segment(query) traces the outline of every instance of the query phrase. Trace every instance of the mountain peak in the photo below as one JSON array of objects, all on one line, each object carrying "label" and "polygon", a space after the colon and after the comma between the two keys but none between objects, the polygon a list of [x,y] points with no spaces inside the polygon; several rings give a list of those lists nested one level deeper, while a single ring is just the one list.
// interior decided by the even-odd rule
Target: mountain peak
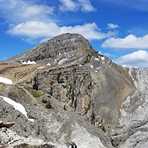
[{"label": "mountain peak", "polygon": [[65,33],[67,34],[62,34],[51,39],[46,42],[41,44],[35,48],[16,58],[15,57],[15,61],[19,62],[24,61],[34,61],[38,63],[49,63],[54,64],[58,61],[62,59],[65,61],[72,62],[81,58],[82,59],[88,55],[88,54],[92,54],[96,52],[95,51],[94,48],[93,50],[88,40],[83,37],[83,36],[79,34],[75,34]]},{"label": "mountain peak", "polygon": [[[148,106],[147,102],[148,98],[147,90],[148,82],[148,71],[144,70],[124,68],[118,65],[114,64],[111,60],[104,56],[96,53],[89,43],[89,41],[79,34],[63,34],[49,40],[46,42],[18,57],[11,60],[13,63],[0,63],[0,139],[4,145],[9,143],[12,148],[14,144],[17,147],[36,147],[37,141],[43,140],[37,147],[45,147],[40,145],[49,141],[48,145],[46,147],[55,147],[55,148],[71,146],[72,147],[99,148],[101,142],[101,147],[108,148],[118,147],[127,148],[135,147],[135,145],[139,144],[139,139],[135,139],[135,136],[140,129],[148,126],[147,111]],[[145,147],[145,134],[148,135],[141,130],[139,136],[142,141],[140,147]],[[7,130],[1,130],[4,126]],[[50,141],[55,142],[50,145]],[[133,140],[133,144],[129,142]],[[16,64],[18,61],[21,64]],[[29,146],[31,142],[33,145]],[[36,137],[37,139],[31,138]]]}]

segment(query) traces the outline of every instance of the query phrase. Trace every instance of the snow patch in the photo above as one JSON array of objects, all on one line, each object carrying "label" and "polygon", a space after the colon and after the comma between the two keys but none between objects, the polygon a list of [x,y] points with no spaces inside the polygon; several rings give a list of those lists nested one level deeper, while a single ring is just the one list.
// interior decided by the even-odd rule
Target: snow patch
[{"label": "snow patch", "polygon": [[44,67],[46,66],[41,66],[36,69],[40,69],[38,70],[43,69],[46,68]]},{"label": "snow patch", "polygon": [[31,60],[27,61],[26,63],[26,61],[20,62],[24,65],[29,65],[36,64],[36,62],[34,61],[29,61]]},{"label": "snow patch", "polygon": [[25,108],[22,104],[18,103],[11,99],[7,97],[1,96],[0,95],[0,99],[1,97],[4,101],[12,106],[13,106],[13,108],[23,114],[29,121],[34,122],[34,120],[33,119],[29,119],[27,113],[26,109]]},{"label": "snow patch", "polygon": [[0,77],[0,83],[9,84],[7,85],[12,85],[13,84],[12,80],[9,79],[4,77]]},{"label": "snow patch", "polygon": [[104,61],[105,59],[105,57],[101,57],[101,60]]},{"label": "snow patch", "polygon": [[54,64],[57,64],[57,59],[55,59],[54,62]]},{"label": "snow patch", "polygon": [[93,69],[95,67],[93,65],[89,65],[91,66],[89,67]]},{"label": "snow patch", "polygon": [[34,122],[34,119],[32,119],[28,118],[28,119],[30,122]]},{"label": "snow patch", "polygon": [[66,58],[61,59],[58,63],[60,65],[64,64],[67,60],[68,62],[68,59]]},{"label": "snow patch", "polygon": [[123,63],[122,67],[127,68],[129,66],[124,64]]},{"label": "snow patch", "polygon": [[100,59],[99,58],[95,58],[96,61],[100,62]]},{"label": "snow patch", "polygon": [[134,84],[137,89],[137,83],[132,74],[132,68],[129,68],[129,73],[128,71],[129,75],[134,83]]},{"label": "snow patch", "polygon": [[124,109],[120,109],[121,116],[125,117],[127,114],[125,110]]},{"label": "snow patch", "polygon": [[47,66],[51,66],[50,62],[49,64],[48,62]]}]

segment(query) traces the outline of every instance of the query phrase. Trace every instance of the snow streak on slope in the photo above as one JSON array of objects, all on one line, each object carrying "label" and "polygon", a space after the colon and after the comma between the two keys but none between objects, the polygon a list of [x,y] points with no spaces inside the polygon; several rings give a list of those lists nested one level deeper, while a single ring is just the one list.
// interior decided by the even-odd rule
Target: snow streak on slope
[{"label": "snow streak on slope", "polygon": [[12,80],[9,79],[4,77],[0,77],[0,83],[3,83],[8,85],[12,85],[13,84]]},{"label": "snow streak on slope", "polygon": [[33,119],[29,119],[27,113],[26,109],[25,108],[22,104],[18,103],[11,99],[3,96],[0,96],[0,98],[1,98],[6,102],[12,106],[13,106],[13,108],[23,114],[29,121],[34,122],[34,120]]}]

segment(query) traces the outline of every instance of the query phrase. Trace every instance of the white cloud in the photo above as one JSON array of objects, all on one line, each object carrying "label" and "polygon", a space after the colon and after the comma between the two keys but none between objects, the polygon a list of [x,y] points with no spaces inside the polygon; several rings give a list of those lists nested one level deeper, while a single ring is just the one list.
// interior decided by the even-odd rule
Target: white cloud
[{"label": "white cloud", "polygon": [[126,55],[120,57],[115,60],[116,63],[123,65],[137,67],[148,67],[148,52],[143,50],[139,50],[134,52],[133,52]]},{"label": "white cloud", "polygon": [[95,10],[94,6],[91,4],[90,0],[78,0],[79,5],[80,4],[82,12],[83,11],[90,12]]},{"label": "white cloud", "polygon": [[72,0],[60,0],[61,6],[60,4],[60,9],[63,11],[75,11],[77,8],[77,4]]},{"label": "white cloud", "polygon": [[27,18],[30,17],[30,18],[33,17],[37,17],[41,15],[46,15],[44,17],[49,14],[52,14],[53,13],[53,9],[54,8],[43,5],[37,5],[33,4],[35,5],[31,5],[27,7],[26,7],[24,11],[25,13],[22,14],[23,16]]},{"label": "white cloud", "polygon": [[58,35],[64,33],[77,33],[81,34],[86,37],[86,38],[91,40],[96,39],[103,39],[108,37],[112,34],[108,33],[104,33],[99,29],[95,23],[87,23],[82,25],[70,26],[60,26],[53,22],[47,22],[31,21],[27,21],[29,22],[22,23],[15,26],[9,30],[9,34],[10,33],[14,35],[17,35],[34,38],[50,38],[56,35]]},{"label": "white cloud", "polygon": [[124,38],[115,38],[113,37],[108,39],[103,43],[102,47],[108,48],[119,49],[140,49],[138,48],[143,49],[148,49],[148,35],[146,35],[142,37],[138,37],[132,34],[129,35]]},{"label": "white cloud", "polygon": [[80,10],[86,12],[90,12],[95,10],[95,9],[90,1],[91,0],[59,0],[60,2],[60,10],[65,11],[76,11]]},{"label": "white cloud", "polygon": [[73,33],[77,33],[81,34],[86,37],[86,38],[91,40],[95,39],[99,39],[98,40],[106,38],[110,36],[110,33],[105,33],[101,32],[101,31],[97,26],[95,23],[86,23],[88,24],[73,26],[69,26],[61,27],[61,33],[67,33],[65,32]]},{"label": "white cloud", "polygon": [[[7,32],[10,34],[25,37],[25,39],[39,39],[43,40],[47,38],[51,38],[52,37],[60,34],[69,32],[70,33],[78,33],[83,35],[87,38],[91,40],[96,39],[103,39],[111,35],[110,33],[104,33],[99,29],[95,23],[85,23],[81,25],[69,26],[64,26],[57,24],[58,20],[54,21],[56,20],[50,19],[53,17],[54,7],[33,2],[33,0],[28,1],[24,0],[0,0],[0,17],[2,16],[7,21],[9,25],[8,30]],[[64,10],[65,9],[69,9],[71,11],[75,10],[74,11],[78,9],[84,11],[93,11],[94,8],[91,4],[90,0],[76,0],[78,1],[70,0],[60,0],[63,5]]]},{"label": "white cloud", "polygon": [[27,21],[29,22],[21,23],[15,26],[8,31],[11,34],[18,35],[32,38],[36,38],[52,36],[55,34],[57,34],[59,31],[59,27],[54,23],[48,23],[37,21]]},{"label": "white cloud", "polygon": [[50,15],[53,13],[54,9],[53,7],[41,4],[37,4],[32,2],[33,1],[17,0],[0,0],[0,7],[1,13],[0,11],[1,17],[3,17],[8,20],[6,21],[11,21],[12,23],[16,23],[27,20],[43,20],[49,18],[49,14]]},{"label": "white cloud", "polygon": [[108,29],[115,29],[119,28],[119,25],[111,23],[110,23],[108,24],[107,25]]}]

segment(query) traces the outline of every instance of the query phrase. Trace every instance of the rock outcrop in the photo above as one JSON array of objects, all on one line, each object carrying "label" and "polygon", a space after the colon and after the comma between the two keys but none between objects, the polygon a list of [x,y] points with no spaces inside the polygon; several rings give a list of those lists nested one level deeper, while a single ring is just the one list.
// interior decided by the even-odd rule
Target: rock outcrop
[{"label": "rock outcrop", "polygon": [[147,92],[148,84],[148,71],[146,70],[124,68],[121,66],[115,64],[108,58],[96,52],[85,38],[77,34],[65,34],[54,38],[25,53],[20,56],[13,58],[5,63],[1,63],[0,68],[0,76],[9,78],[13,81],[13,85],[4,84],[0,84],[0,96],[5,96],[23,105],[26,111],[28,116],[26,117],[13,106],[0,97],[0,121],[7,122],[15,122],[14,126],[10,127],[9,129],[5,127],[0,128],[0,140],[2,145],[17,147],[51,147],[64,148],[68,147],[87,148],[111,148],[115,147],[124,148],[137,148],[146,147],[147,143],[147,104],[147,100],[148,96]]}]

